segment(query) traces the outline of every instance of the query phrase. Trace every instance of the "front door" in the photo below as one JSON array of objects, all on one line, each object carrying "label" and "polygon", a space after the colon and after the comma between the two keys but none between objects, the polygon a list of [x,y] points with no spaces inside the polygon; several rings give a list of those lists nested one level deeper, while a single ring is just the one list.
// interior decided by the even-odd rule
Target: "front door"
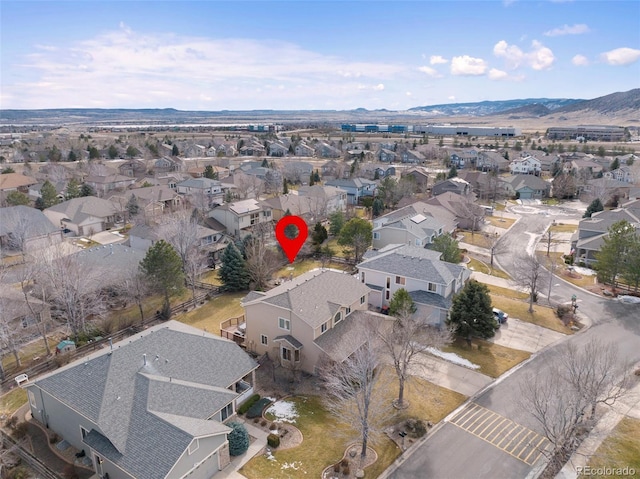
[{"label": "front door", "polygon": [[103,477],[103,465],[102,467],[103,460],[101,457],[96,454],[94,454],[95,465],[96,473],[97,473],[99,477]]}]

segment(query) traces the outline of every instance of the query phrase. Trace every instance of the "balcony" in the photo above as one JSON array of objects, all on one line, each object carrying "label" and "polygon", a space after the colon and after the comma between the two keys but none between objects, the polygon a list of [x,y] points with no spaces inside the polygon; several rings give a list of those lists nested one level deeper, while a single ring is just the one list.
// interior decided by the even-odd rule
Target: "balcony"
[{"label": "balcony", "polygon": [[245,340],[246,324],[244,315],[230,318],[221,323],[220,328],[220,336],[224,338],[229,339],[244,347]]}]

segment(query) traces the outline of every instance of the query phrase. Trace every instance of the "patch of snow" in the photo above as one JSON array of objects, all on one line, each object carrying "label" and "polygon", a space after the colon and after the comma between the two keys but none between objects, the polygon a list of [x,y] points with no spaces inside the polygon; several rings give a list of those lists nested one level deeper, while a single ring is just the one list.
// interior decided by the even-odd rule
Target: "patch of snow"
[{"label": "patch of snow", "polygon": [[591,276],[596,275],[596,271],[592,270],[593,269],[577,266],[573,266],[573,271],[574,271],[579,274],[586,276]]},{"label": "patch of snow", "polygon": [[430,347],[426,349],[429,353],[441,358],[452,363],[472,369],[478,369],[481,367],[461,357],[454,353],[443,352],[433,347]]},{"label": "patch of snow", "polygon": [[301,461],[295,461],[291,463],[284,463],[281,465],[281,469],[284,470],[288,469],[292,469],[297,471],[301,469],[302,463]]},{"label": "patch of snow", "polygon": [[267,459],[267,460],[271,461],[275,461],[276,459],[272,454],[270,450],[268,450],[265,455]]},{"label": "patch of snow", "polygon": [[636,304],[640,304],[640,298],[638,297],[626,295],[621,295],[617,297],[621,302],[625,303]]},{"label": "patch of snow", "polygon": [[266,413],[274,416],[276,421],[280,421],[295,424],[298,417],[299,416],[294,403],[284,400],[274,402],[266,411]]}]

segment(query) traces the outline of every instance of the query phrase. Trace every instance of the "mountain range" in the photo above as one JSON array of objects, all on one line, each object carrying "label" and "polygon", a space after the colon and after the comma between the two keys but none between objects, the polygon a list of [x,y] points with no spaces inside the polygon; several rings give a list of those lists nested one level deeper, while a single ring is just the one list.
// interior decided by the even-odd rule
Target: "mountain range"
[{"label": "mountain range", "polygon": [[402,121],[423,122],[432,119],[436,121],[463,119],[468,122],[513,122],[534,120],[542,123],[561,122],[604,124],[608,123],[640,125],[640,87],[626,92],[618,92],[593,99],[539,98],[457,103],[414,107],[406,111],[368,110],[361,108],[353,110],[309,110],[293,111],[265,110],[243,111],[183,111],[170,108],[166,109],[91,109],[0,110],[0,124],[77,124],[98,123],[102,124],[150,122],[159,124],[180,123],[261,122],[303,122],[319,124],[346,122],[379,122]]}]

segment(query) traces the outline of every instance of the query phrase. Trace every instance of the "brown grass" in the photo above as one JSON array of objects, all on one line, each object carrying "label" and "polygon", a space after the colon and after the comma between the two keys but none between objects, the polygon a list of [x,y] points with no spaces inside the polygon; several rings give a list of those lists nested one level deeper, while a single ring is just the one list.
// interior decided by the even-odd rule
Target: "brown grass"
[{"label": "brown grass", "polygon": [[462,242],[479,247],[485,248],[489,248],[490,246],[486,237],[480,232],[476,232],[472,235],[471,231],[463,231],[463,237],[461,241]]},{"label": "brown grass", "polygon": [[524,292],[514,289],[506,288],[487,284],[488,289],[492,295],[501,296],[514,299],[519,299],[523,300],[528,298],[528,294]]},{"label": "brown grass", "polygon": [[176,315],[174,319],[197,328],[202,329],[214,334],[220,335],[220,324],[226,319],[242,315],[244,311],[240,304],[240,299],[246,295],[246,292],[238,293],[226,293],[210,300],[203,305],[189,312]]},{"label": "brown grass", "polygon": [[19,387],[16,387],[8,393],[0,397],[0,416],[5,416],[9,417],[18,410],[21,406],[27,402],[27,391]]},{"label": "brown grass", "polygon": [[554,233],[573,233],[577,230],[578,226],[569,224],[558,223],[551,226],[550,227],[551,232]]},{"label": "brown grass", "polygon": [[494,307],[498,308],[508,313],[510,317],[515,318],[547,328],[565,334],[573,334],[572,330],[564,325],[558,317],[553,309],[535,304],[533,313],[529,313],[529,303],[526,301],[512,299],[494,294],[491,294],[492,303]]},{"label": "brown grass", "polygon": [[[640,419],[624,417],[604,441],[590,459],[589,466],[596,468],[602,468],[609,467],[622,468],[626,467],[634,469],[636,472],[640,471],[640,443],[637,438],[640,438]],[[609,478],[620,477],[620,475],[599,475],[600,478]]]},{"label": "brown grass", "polygon": [[495,227],[500,228],[508,229],[514,224],[516,220],[511,218],[503,218],[499,216],[488,216],[484,219]]},{"label": "brown grass", "polygon": [[503,271],[494,266],[493,271],[490,266],[482,261],[472,257],[469,257],[469,263],[467,263],[468,268],[473,270],[479,272],[501,278],[506,279],[510,279],[509,275]]},{"label": "brown grass", "polygon": [[443,351],[456,353],[459,356],[466,359],[480,367],[479,372],[492,377],[497,378],[513,367],[530,357],[531,353],[510,348],[479,339],[473,339],[471,349],[464,340],[458,338],[450,345],[442,348]]}]

